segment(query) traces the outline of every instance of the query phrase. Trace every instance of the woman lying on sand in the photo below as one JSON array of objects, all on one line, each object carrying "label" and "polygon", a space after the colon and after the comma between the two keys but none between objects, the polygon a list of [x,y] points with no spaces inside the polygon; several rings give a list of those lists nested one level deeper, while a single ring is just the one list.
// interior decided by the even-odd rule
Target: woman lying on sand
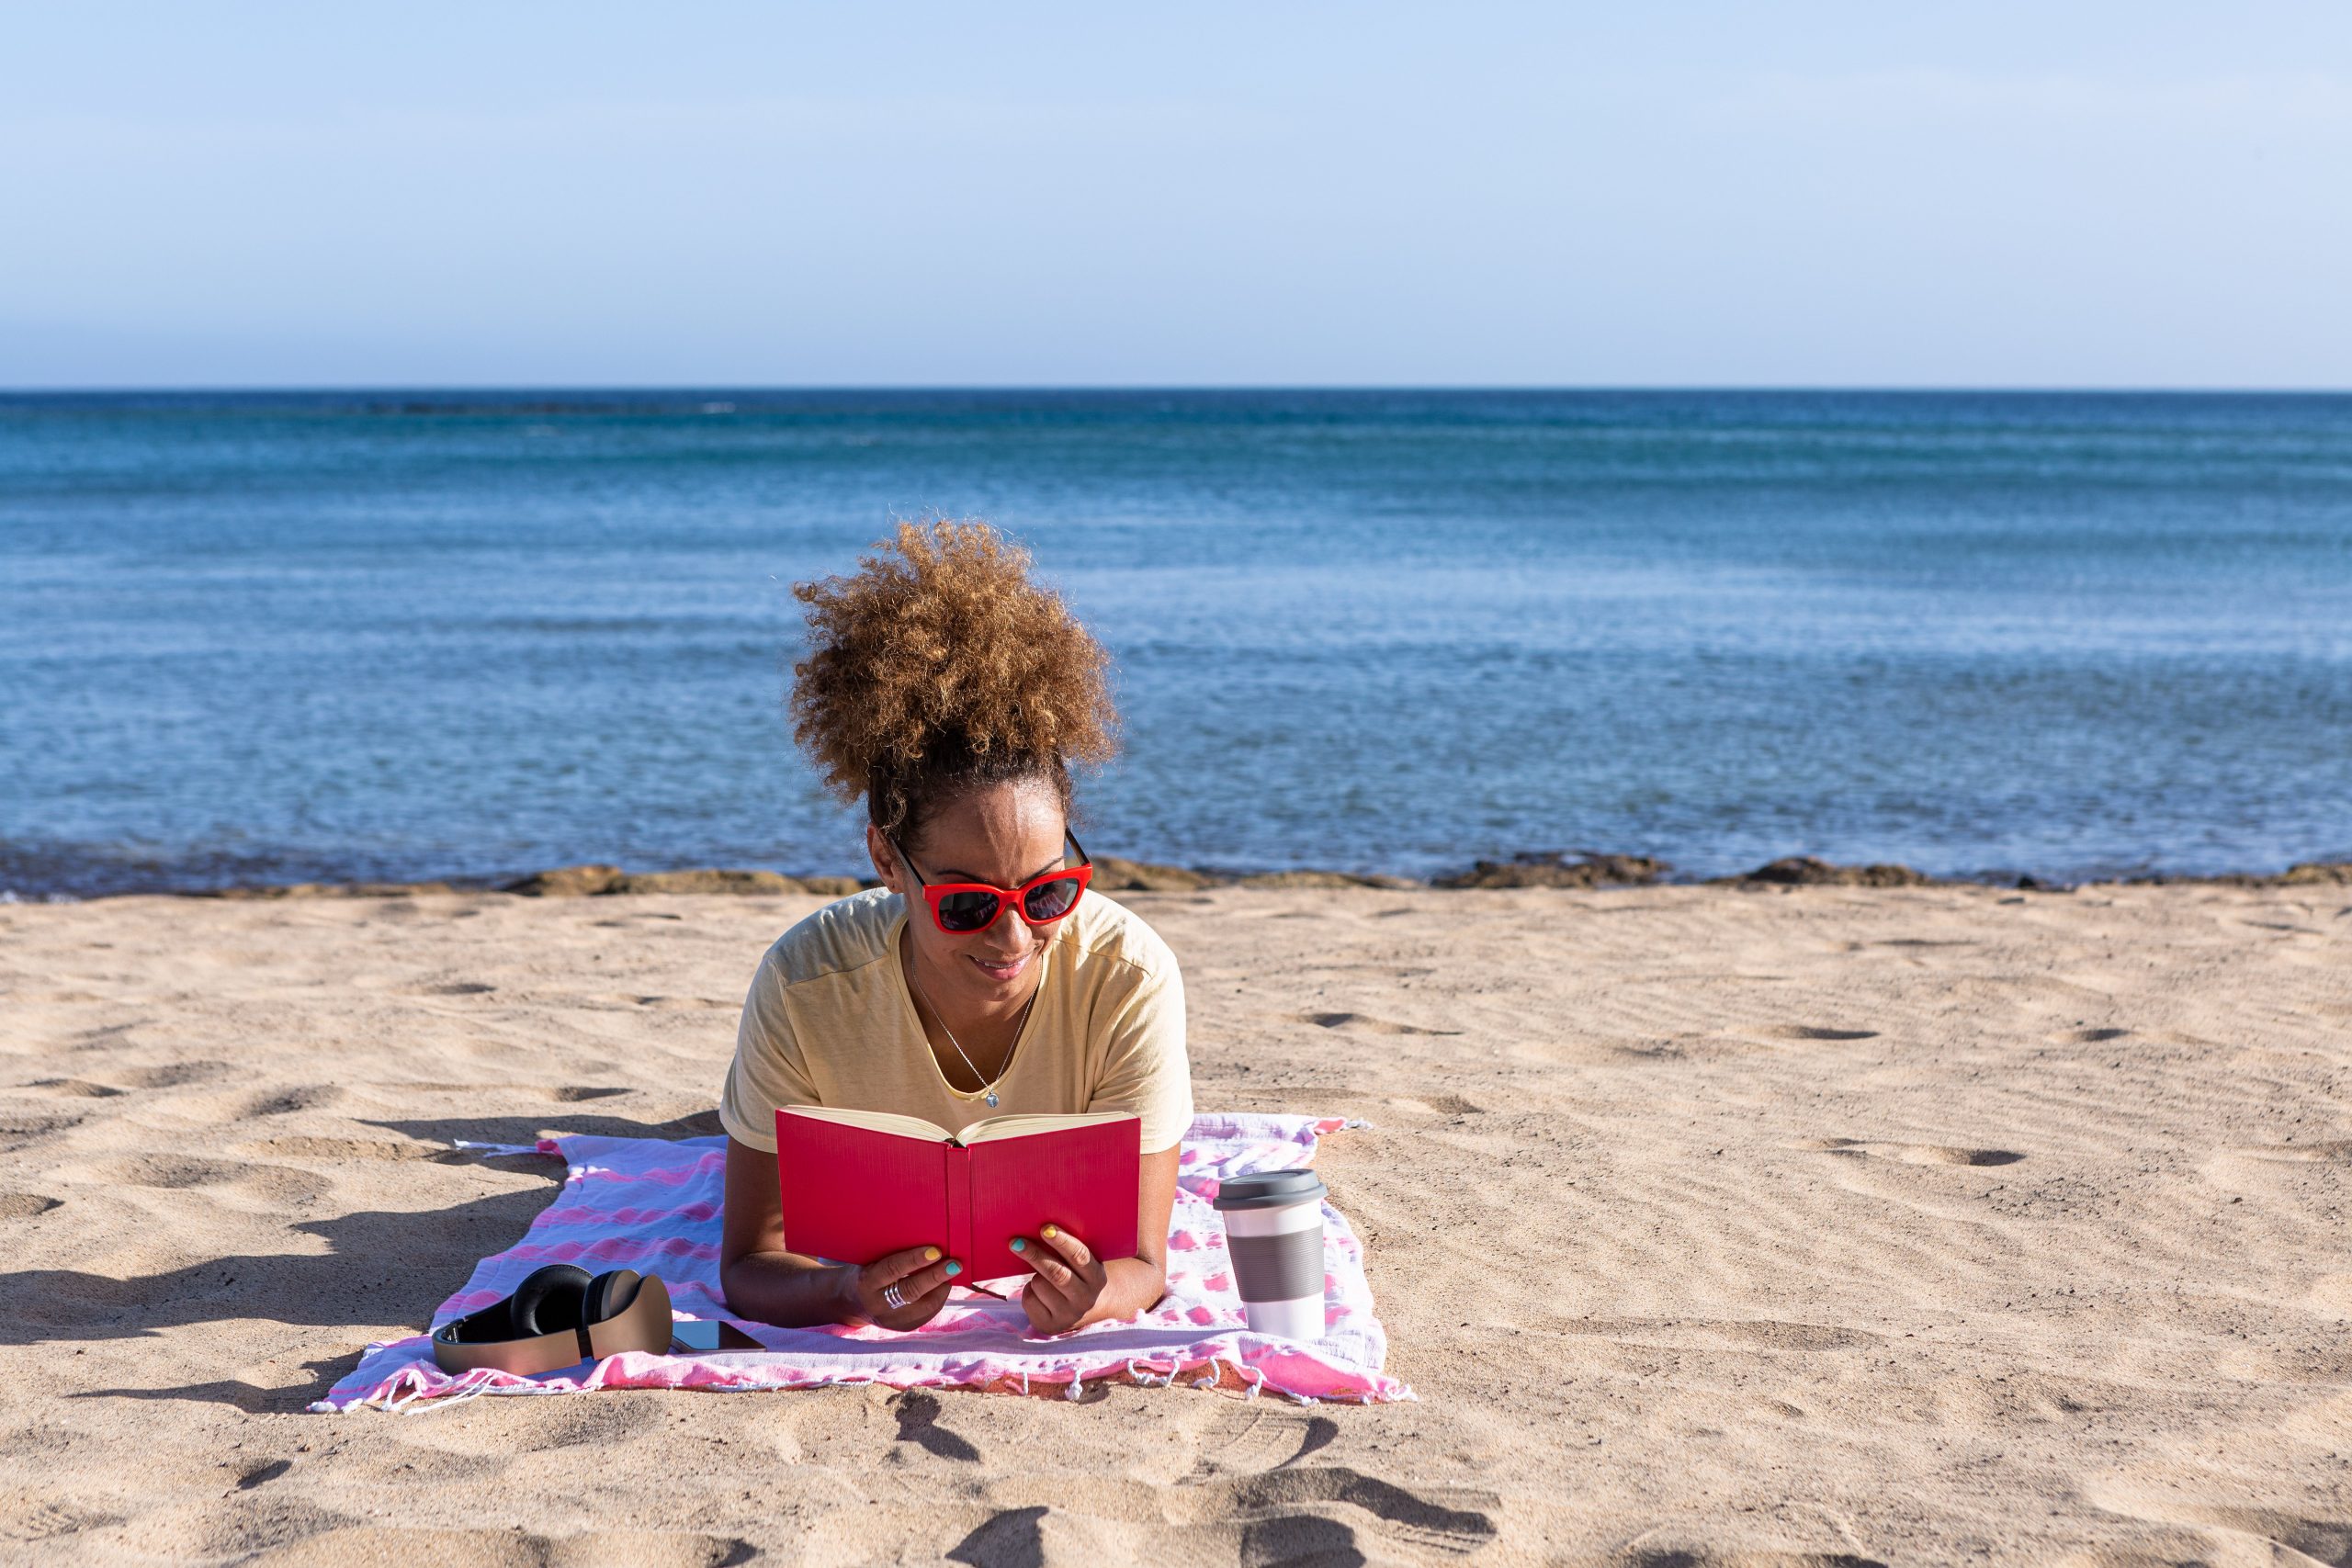
[{"label": "woman lying on sand", "polygon": [[[1066,877],[1073,761],[1100,764],[1114,751],[1105,653],[1056,596],[1029,581],[1027,558],[983,525],[907,525],[854,577],[799,584],[815,646],[795,668],[795,735],[839,795],[868,805],[867,848],[884,886],[835,902],[792,928],[766,952],[750,988],[720,1107],[729,1142],[721,1257],[722,1289],[737,1314],[775,1325],[861,1324],[911,1330],[940,1311],[963,1264],[936,1247],[910,1248],[861,1267],[831,1265],[786,1250],[780,1212],[774,1113],[791,1104],[899,1112],[955,1129],[986,1115],[1119,1111],[1140,1117],[1143,1156],[1136,1255],[1098,1259],[1081,1238],[1053,1227],[1014,1244],[1035,1268],[1019,1297],[1035,1331],[1047,1335],[1147,1311],[1162,1294],[1180,1139],[1192,1117],[1181,977],[1172,953],[1138,917]],[[993,889],[925,896],[947,883]]]}]

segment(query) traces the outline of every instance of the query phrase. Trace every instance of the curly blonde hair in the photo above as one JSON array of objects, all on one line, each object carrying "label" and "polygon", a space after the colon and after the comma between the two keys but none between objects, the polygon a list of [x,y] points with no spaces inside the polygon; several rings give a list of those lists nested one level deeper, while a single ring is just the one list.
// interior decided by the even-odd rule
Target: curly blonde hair
[{"label": "curly blonde hair", "polygon": [[851,575],[797,583],[792,592],[807,607],[809,649],[795,665],[791,705],[795,736],[837,796],[852,801],[864,795],[875,824],[910,842],[954,795],[982,784],[1037,777],[1052,785],[1067,812],[1073,799],[1069,763],[1101,765],[1116,751],[1116,716],[1108,688],[1109,657],[1057,595],[1031,580],[1029,555],[982,522],[901,523]]}]

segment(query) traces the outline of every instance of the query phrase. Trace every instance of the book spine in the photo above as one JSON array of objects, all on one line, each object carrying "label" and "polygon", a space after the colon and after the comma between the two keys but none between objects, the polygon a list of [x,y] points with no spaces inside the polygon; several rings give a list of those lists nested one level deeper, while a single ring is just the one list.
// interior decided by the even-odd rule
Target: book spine
[{"label": "book spine", "polygon": [[970,1151],[956,1143],[944,1145],[944,1186],[946,1203],[946,1255],[964,1263],[968,1275],[972,1258],[973,1210],[970,1176],[972,1163]]}]

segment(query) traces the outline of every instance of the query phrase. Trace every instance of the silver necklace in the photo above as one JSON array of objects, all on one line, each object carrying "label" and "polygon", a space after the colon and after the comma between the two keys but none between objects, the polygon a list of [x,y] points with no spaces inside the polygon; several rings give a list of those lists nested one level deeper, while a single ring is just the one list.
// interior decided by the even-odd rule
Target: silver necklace
[{"label": "silver necklace", "polygon": [[[916,995],[932,1012],[958,1055],[981,1083],[984,1103],[993,1110],[1001,1104],[994,1085],[1009,1068],[1011,1051],[1009,1047],[996,1080],[988,1079],[960,1043],[946,1022],[943,1012],[933,1004],[916,978],[913,964],[910,963],[908,975]],[[1031,997],[1025,1001],[1013,1032],[1015,1044],[1035,999],[1036,990],[1033,988]]]}]

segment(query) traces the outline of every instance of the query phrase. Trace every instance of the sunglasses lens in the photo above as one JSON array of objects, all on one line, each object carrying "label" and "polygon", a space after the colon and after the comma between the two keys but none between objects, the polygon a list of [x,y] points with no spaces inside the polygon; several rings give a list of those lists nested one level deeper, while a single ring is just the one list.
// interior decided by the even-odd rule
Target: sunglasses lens
[{"label": "sunglasses lens", "polygon": [[944,895],[936,902],[937,919],[944,930],[953,932],[966,932],[978,930],[989,924],[999,911],[1000,900],[995,894],[960,891]]},{"label": "sunglasses lens", "polygon": [[1031,920],[1041,921],[1057,919],[1068,913],[1079,897],[1080,885],[1077,876],[1067,876],[1040,884],[1028,891],[1023,902],[1024,912]]}]

